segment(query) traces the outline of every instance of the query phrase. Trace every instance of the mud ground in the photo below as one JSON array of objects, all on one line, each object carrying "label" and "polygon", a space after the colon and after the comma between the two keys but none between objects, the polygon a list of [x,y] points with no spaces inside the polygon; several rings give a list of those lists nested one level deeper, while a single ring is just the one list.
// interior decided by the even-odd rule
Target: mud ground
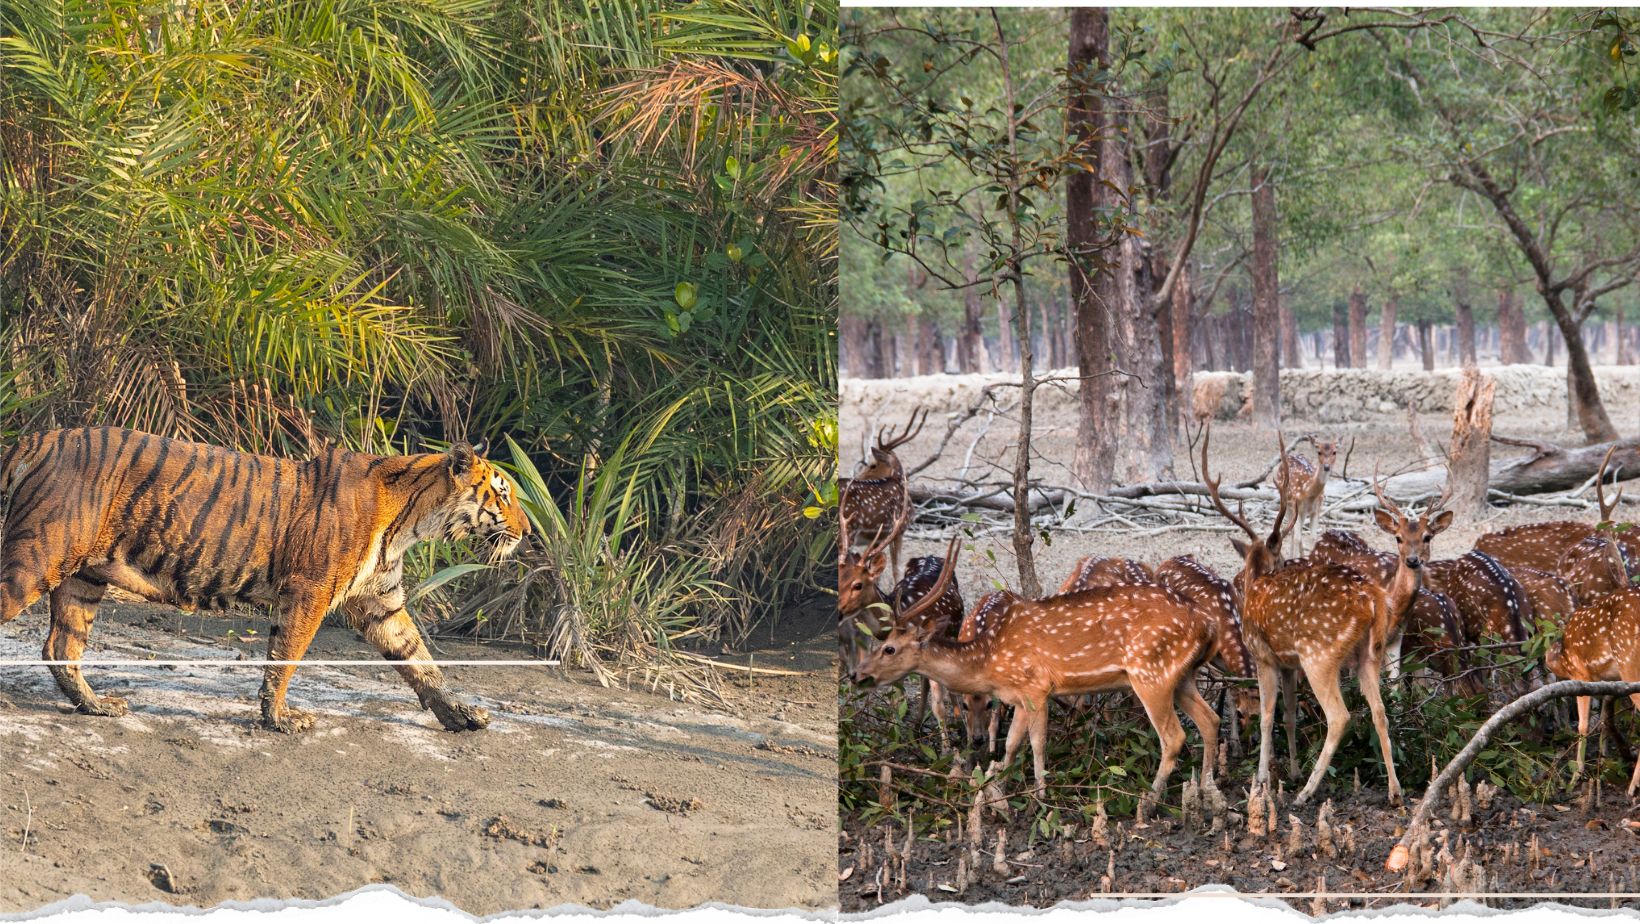
[{"label": "mud ground", "polygon": [[[415,897],[440,895],[471,914],[569,904],[608,907],[628,898],[674,909],[712,900],[757,907],[835,907],[835,642],[829,611],[788,615],[748,643],[754,664],[802,671],[800,677],[725,674],[723,708],[678,702],[661,695],[600,688],[587,674],[548,667],[470,666],[447,669],[450,686],[488,708],[492,726],[481,733],[447,733],[387,666],[299,667],[289,695],[292,704],[319,714],[314,731],[290,738],[256,725],[258,671],[221,667],[86,668],[93,687],[131,699],[131,713],[116,719],[72,715],[44,667],[0,667],[0,912],[26,911],[66,897],[197,906],[262,897],[321,899],[371,883],[388,883]],[[184,616],[161,606],[105,603],[87,657],[146,659],[264,657],[265,643],[241,640],[267,626],[254,618]],[[38,607],[0,630],[0,659],[38,659],[48,618]],[[325,627],[307,657],[369,660],[374,652],[348,629]],[[529,658],[506,645],[438,641],[434,655],[446,659]]]},{"label": "mud ground", "polygon": [[[1135,828],[1133,817],[1110,818],[1109,847],[1099,847],[1087,833],[1026,847],[1034,809],[1025,808],[1010,825],[988,820],[976,862],[969,858],[966,889],[956,892],[958,859],[970,855],[967,845],[947,842],[948,831],[916,838],[899,887],[899,860],[885,860],[885,839],[904,845],[904,824],[889,820],[868,827],[844,817],[839,842],[840,900],[845,911],[861,911],[915,892],[939,901],[1045,904],[1118,892],[1176,892],[1223,883],[1245,892],[1313,892],[1324,875],[1328,892],[1402,893],[1407,885],[1381,868],[1410,811],[1389,811],[1374,779],[1359,795],[1332,790],[1334,822],[1353,828],[1355,851],[1330,858],[1315,854],[1315,806],[1297,811],[1309,837],[1297,851],[1287,849],[1289,807],[1280,808],[1280,837],[1250,838],[1244,824],[1229,823],[1230,841],[1189,828],[1164,812],[1146,828]],[[1575,892],[1640,890],[1640,835],[1625,820],[1640,820],[1640,807],[1621,795],[1629,770],[1611,760],[1602,802],[1594,807],[1587,793],[1567,793],[1565,802],[1529,805],[1501,794],[1489,813],[1476,813],[1471,833],[1448,835],[1455,861],[1467,845],[1489,878],[1488,891]],[[1172,555],[1193,554],[1227,577],[1241,566],[1228,540],[1242,534],[1218,517],[1181,522],[1135,517],[1131,523],[1098,523],[1106,514],[1090,502],[1079,502],[1077,511],[1062,522],[1047,523],[1048,539],[1035,545],[1039,578],[1046,588],[1056,588],[1083,554],[1134,557],[1154,564]],[[1311,431],[1341,439],[1340,465],[1352,439],[1356,442],[1345,472],[1357,478],[1396,472],[1418,460],[1404,411],[1331,424],[1290,417],[1282,423],[1289,440]],[[943,455],[913,480],[948,488],[959,473],[977,482],[1010,480],[1017,420],[1008,412],[980,414],[956,432]],[[992,587],[1020,585],[1009,529],[1001,514],[964,525],[974,538],[963,543],[958,580],[968,606]],[[1226,485],[1252,479],[1276,459],[1275,435],[1242,422],[1220,422],[1213,426],[1210,466]],[[1041,485],[1069,485],[1076,430],[1073,401],[1053,401],[1037,415],[1032,478]],[[1597,520],[1590,490],[1588,509],[1526,505],[1496,506],[1484,520],[1459,520],[1433,543],[1435,558],[1457,557],[1482,533],[1514,524],[1553,519]],[[903,400],[872,399],[870,418],[846,404],[840,416],[844,475],[857,470],[856,456],[879,425],[901,425],[917,402],[909,395]],[[1547,408],[1499,415],[1494,433],[1581,445],[1581,435],[1567,430],[1564,409]],[[944,413],[961,408],[935,407],[922,434],[898,452],[909,468],[927,460],[946,431]],[[922,520],[909,528],[902,558],[943,553],[950,527]],[[1355,529],[1380,549],[1390,544],[1364,515],[1339,513],[1322,526]],[[1640,400],[1609,400],[1608,411],[1624,435],[1635,432]],[[1419,414],[1423,435],[1439,446],[1450,441],[1450,414]],[[1248,778],[1220,782],[1233,811],[1244,812]],[[1175,446],[1176,478],[1198,480],[1197,466],[1182,443]],[[1304,911],[1365,907],[1369,902],[1315,904],[1308,898],[1292,902]],[[996,840],[999,830],[1008,831],[1004,871],[992,870]],[[1640,519],[1627,496],[1640,493],[1631,483],[1619,519]],[[1177,805],[1184,776],[1176,771],[1168,800]],[[1494,442],[1494,459],[1523,452]],[[1188,727],[1187,754],[1200,751],[1197,733]],[[879,893],[877,879],[887,862],[891,885]],[[1057,716],[1050,735],[1067,733]],[[1439,876],[1423,887],[1440,892]],[[1534,836],[1540,852],[1527,857]]]}]

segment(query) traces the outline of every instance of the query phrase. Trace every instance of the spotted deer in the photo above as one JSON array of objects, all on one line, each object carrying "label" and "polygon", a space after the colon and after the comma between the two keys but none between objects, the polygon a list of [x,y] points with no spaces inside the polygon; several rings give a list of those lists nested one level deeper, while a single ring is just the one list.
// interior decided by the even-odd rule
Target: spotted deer
[{"label": "spotted deer", "polygon": [[1563,626],[1566,619],[1578,606],[1571,584],[1557,574],[1528,567],[1516,567],[1508,569],[1525,591],[1534,620],[1547,619],[1557,627]]},{"label": "spotted deer", "polygon": [[[1411,658],[1419,659],[1446,678],[1464,677],[1469,662],[1463,650],[1467,643],[1460,614],[1451,597],[1421,585],[1406,616],[1399,657],[1391,660],[1387,666],[1392,680],[1399,678],[1399,663]],[[1359,535],[1350,530],[1326,530],[1314,545],[1310,558],[1348,566],[1370,578],[1381,587],[1388,587],[1398,568],[1398,555],[1374,549]],[[1477,692],[1477,683],[1470,677],[1459,686],[1467,692]]]},{"label": "spotted deer", "polygon": [[[840,518],[840,549],[838,568],[839,641],[846,668],[851,668],[865,637],[879,640],[887,635],[894,614],[919,599],[931,589],[938,575],[941,559],[931,556],[913,559],[906,573],[885,597],[878,582],[887,566],[887,539],[880,528],[863,551],[855,552],[852,547],[852,520],[845,512]],[[928,612],[927,617],[953,629],[963,616],[963,602],[958,588],[954,582]],[[893,525],[903,526],[903,520]]]},{"label": "spotted deer", "polygon": [[1424,581],[1430,589],[1446,594],[1454,602],[1463,621],[1463,633],[1471,641],[1490,639],[1509,642],[1524,642],[1531,615],[1529,599],[1524,588],[1511,572],[1486,552],[1472,550],[1457,558],[1428,562]]},{"label": "spotted deer", "polygon": [[1559,560],[1555,572],[1569,586],[1578,605],[1588,605],[1607,595],[1630,585],[1620,545],[1610,533],[1594,532],[1568,547]]},{"label": "spotted deer", "polygon": [[[1213,666],[1225,676],[1249,677],[1254,675],[1255,668],[1243,640],[1241,616],[1233,585],[1191,555],[1181,555],[1164,561],[1154,570],[1156,582],[1184,598],[1214,626],[1217,642]],[[1233,694],[1222,702],[1233,753],[1240,755],[1240,704]]]},{"label": "spotted deer", "polygon": [[[1627,582],[1640,575],[1640,540],[1626,524],[1617,524],[1612,517],[1624,493],[1620,488],[1609,504],[1603,490],[1614,445],[1603,459],[1596,482],[1597,499],[1600,515],[1598,523],[1593,525],[1572,521],[1547,521],[1511,527],[1483,535],[1477,539],[1474,548],[1491,555],[1507,568],[1528,567],[1552,573],[1561,573],[1562,560],[1572,548],[1590,537],[1603,537],[1614,543],[1612,552],[1620,563]],[[1591,560],[1603,557],[1597,546],[1585,547],[1578,559],[1585,577],[1595,566]]]},{"label": "spotted deer", "polygon": [[913,413],[902,431],[885,428],[879,430],[870,463],[844,485],[840,499],[840,513],[860,531],[853,538],[874,534],[881,529],[890,549],[893,580],[899,579],[902,535],[910,512],[909,490],[903,468],[895,450],[920,434],[928,412],[920,408]]},{"label": "spotted deer", "polygon": [[1122,583],[1153,583],[1156,577],[1145,564],[1136,560],[1088,555],[1078,560],[1071,573],[1059,589],[1058,594],[1064,594]]},{"label": "spotted deer", "polygon": [[[1607,595],[1590,605],[1575,610],[1566,620],[1563,638],[1547,653],[1546,664],[1549,670],[1567,680],[1640,682],[1640,589],[1626,588]],[[1585,753],[1591,702],[1591,697],[1576,698],[1579,737],[1573,780],[1581,776]],[[1640,761],[1636,762],[1628,792],[1631,797],[1640,789]],[[1630,700],[1640,709],[1640,694],[1633,694]]]},{"label": "spotted deer", "polygon": [[1245,562],[1235,581],[1241,596],[1244,639],[1258,676],[1260,717],[1260,757],[1256,783],[1269,785],[1274,714],[1278,685],[1287,705],[1289,775],[1297,776],[1296,727],[1296,672],[1302,670],[1327,719],[1326,739],[1311,775],[1295,801],[1305,804],[1318,789],[1350,719],[1339,680],[1344,667],[1354,667],[1378,737],[1386,769],[1390,804],[1399,805],[1401,797],[1380,689],[1380,675],[1388,650],[1399,641],[1404,614],[1413,602],[1432,537],[1450,524],[1452,514],[1433,506],[1417,519],[1406,516],[1380,493],[1380,507],[1374,512],[1377,525],[1397,538],[1399,564],[1387,590],[1351,567],[1303,559],[1278,568],[1284,536],[1283,524],[1292,501],[1288,492],[1279,492],[1276,519],[1267,537],[1261,537],[1239,513],[1232,512],[1219,495],[1219,480],[1208,478],[1209,430],[1203,437],[1201,472],[1214,508],[1244,532],[1250,541],[1230,540]]},{"label": "spotted deer", "polygon": [[1314,464],[1301,455],[1283,451],[1275,482],[1278,492],[1289,493],[1295,506],[1293,526],[1291,530],[1295,553],[1300,556],[1304,555],[1302,535],[1305,528],[1313,532],[1318,522],[1325,495],[1325,486],[1337,456],[1338,444],[1336,440],[1320,439],[1310,433],[1297,442],[1309,442],[1315,448],[1317,458]]},{"label": "spotted deer", "polygon": [[[1193,684],[1199,667],[1214,654],[1214,629],[1182,599],[1159,585],[1126,584],[1034,600],[1014,597],[967,642],[945,639],[918,620],[922,600],[899,619],[889,637],[854,670],[854,682],[867,686],[891,683],[911,672],[924,673],[960,694],[989,694],[1015,710],[1002,757],[990,770],[1010,764],[1025,736],[1029,735],[1037,793],[1043,793],[1046,783],[1048,704],[1051,697],[1130,689],[1138,696],[1161,742],[1161,761],[1150,792],[1159,799],[1186,739],[1175,706],[1187,714],[1203,735],[1204,755],[1217,753],[1217,724],[1212,710]],[[952,540],[945,567],[931,596],[939,595],[952,572],[959,537]],[[1212,780],[1212,758],[1203,759],[1204,780]]]}]

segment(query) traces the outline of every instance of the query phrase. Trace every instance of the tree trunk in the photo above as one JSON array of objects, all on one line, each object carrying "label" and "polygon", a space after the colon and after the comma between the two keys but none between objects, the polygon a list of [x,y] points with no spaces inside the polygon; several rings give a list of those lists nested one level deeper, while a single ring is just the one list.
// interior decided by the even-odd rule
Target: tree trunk
[{"label": "tree trunk", "polygon": [[1396,298],[1387,298],[1381,310],[1379,355],[1377,361],[1377,367],[1381,370],[1388,370],[1392,368],[1394,355],[1394,341],[1396,330],[1396,317],[1398,308]]},{"label": "tree trunk", "polygon": [[998,371],[1008,371],[1016,368],[1014,356],[1014,333],[1012,329],[1012,310],[1007,299],[998,297],[997,308],[999,339],[995,366]]},{"label": "tree trunk", "polygon": [[1495,380],[1480,373],[1472,362],[1466,366],[1455,397],[1453,434],[1448,460],[1451,495],[1447,507],[1465,521],[1479,519],[1487,512],[1490,469],[1490,450]]},{"label": "tree trunk", "polygon": [[1467,368],[1478,365],[1474,317],[1472,307],[1466,298],[1456,302],[1456,336],[1460,363]]},{"label": "tree trunk", "polygon": [[[1107,12],[1103,9],[1075,8],[1071,15],[1069,72],[1072,76],[1067,124],[1082,154],[1097,166],[1097,176],[1081,169],[1067,174],[1067,243],[1070,256],[1070,285],[1077,313],[1077,350],[1080,373],[1078,439],[1072,470],[1086,489],[1100,493],[1116,482],[1154,480],[1171,468],[1171,443],[1158,324],[1150,305],[1149,264],[1135,235],[1124,235],[1112,246],[1100,241],[1096,215],[1128,207],[1125,197],[1133,185],[1128,133],[1122,131],[1117,111],[1106,107],[1102,96],[1113,89],[1089,84],[1092,74],[1109,69]],[[1101,246],[1106,268],[1096,267],[1091,258]]]},{"label": "tree trunk", "polygon": [[1352,368],[1350,316],[1349,308],[1342,302],[1333,304],[1333,332],[1334,362],[1336,369]]},{"label": "tree trunk", "polygon": [[965,279],[969,284],[963,291],[964,307],[964,317],[958,337],[959,365],[964,373],[989,373],[991,369],[982,329],[983,304],[981,287],[975,284],[978,280],[975,258],[971,250],[965,252],[963,260],[963,271]]},{"label": "tree trunk", "polygon": [[1173,331],[1173,368],[1176,393],[1181,396],[1181,405],[1187,414],[1192,392],[1193,358],[1192,318],[1194,295],[1192,285],[1193,279],[1188,265],[1180,269],[1180,277],[1175,287],[1171,306]]},{"label": "tree trunk", "polygon": [[920,356],[919,365],[920,373],[926,375],[941,374],[945,372],[944,339],[936,322],[927,312],[918,312],[919,350]]},{"label": "tree trunk", "polygon": [[1614,363],[1618,365],[1627,365],[1629,361],[1626,336],[1624,330],[1624,309],[1619,306],[1614,309],[1614,338],[1616,342]]},{"label": "tree trunk", "polygon": [[1277,236],[1274,187],[1264,166],[1255,164],[1251,172],[1252,194],[1252,266],[1254,361],[1252,391],[1252,420],[1258,426],[1274,430],[1280,423],[1281,320],[1278,287]]},{"label": "tree trunk", "polygon": [[1349,296],[1348,304],[1349,344],[1348,354],[1353,368],[1365,368],[1367,360],[1367,305],[1365,293],[1357,286]]},{"label": "tree trunk", "polygon": [[1517,363],[1530,363],[1532,356],[1527,351],[1527,319],[1510,289],[1498,289],[1497,294],[1497,361],[1508,366]]},{"label": "tree trunk", "polygon": [[1303,368],[1304,364],[1296,322],[1296,318],[1288,307],[1284,306],[1280,310],[1280,316],[1282,339],[1281,355],[1283,367],[1288,368]]},{"label": "tree trunk", "polygon": [[1546,322],[1544,335],[1545,351],[1544,365],[1551,367],[1555,365],[1555,356],[1558,337],[1558,330],[1552,323]]},{"label": "tree trunk", "polygon": [[863,346],[864,352],[861,375],[866,378],[879,379],[886,377],[883,365],[883,333],[881,323],[876,319],[868,319],[865,324]]},{"label": "tree trunk", "polygon": [[1435,367],[1435,353],[1432,341],[1432,322],[1426,319],[1418,319],[1416,323],[1417,336],[1422,366],[1425,372],[1433,371]]}]

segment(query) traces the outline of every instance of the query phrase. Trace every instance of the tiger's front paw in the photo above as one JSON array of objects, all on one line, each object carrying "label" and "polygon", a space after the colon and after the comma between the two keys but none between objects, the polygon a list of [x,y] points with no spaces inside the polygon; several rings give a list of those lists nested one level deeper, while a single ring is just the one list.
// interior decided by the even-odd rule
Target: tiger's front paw
[{"label": "tiger's front paw", "polygon": [[76,706],[76,711],[82,714],[109,717],[119,717],[127,715],[129,711],[128,701],[119,697],[105,696],[79,702]]},{"label": "tiger's front paw", "polygon": [[263,725],[268,729],[287,734],[295,734],[305,732],[312,728],[314,721],[314,715],[308,712],[291,709],[285,709],[279,715],[272,717],[264,716]]},{"label": "tiger's front paw", "polygon": [[442,725],[449,731],[473,731],[485,729],[489,723],[489,716],[486,710],[481,707],[467,704],[451,698],[441,698],[430,701],[429,705]]}]

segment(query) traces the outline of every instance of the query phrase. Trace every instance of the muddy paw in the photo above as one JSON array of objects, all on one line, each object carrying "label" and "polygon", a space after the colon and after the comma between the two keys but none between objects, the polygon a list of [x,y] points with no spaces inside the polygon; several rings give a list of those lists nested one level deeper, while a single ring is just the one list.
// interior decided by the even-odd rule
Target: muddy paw
[{"label": "muddy paw", "polygon": [[116,717],[125,716],[129,711],[129,705],[125,699],[110,696],[93,699],[77,704],[76,711],[82,714],[109,717]]},{"label": "muddy paw", "polygon": [[431,706],[442,725],[449,731],[471,731],[485,729],[489,723],[489,715],[484,708],[453,700],[433,701]]},{"label": "muddy paw", "polygon": [[281,715],[271,720],[264,719],[264,725],[270,729],[283,733],[292,734],[304,732],[310,729],[314,723],[314,717],[312,713],[290,709],[286,709]]}]

